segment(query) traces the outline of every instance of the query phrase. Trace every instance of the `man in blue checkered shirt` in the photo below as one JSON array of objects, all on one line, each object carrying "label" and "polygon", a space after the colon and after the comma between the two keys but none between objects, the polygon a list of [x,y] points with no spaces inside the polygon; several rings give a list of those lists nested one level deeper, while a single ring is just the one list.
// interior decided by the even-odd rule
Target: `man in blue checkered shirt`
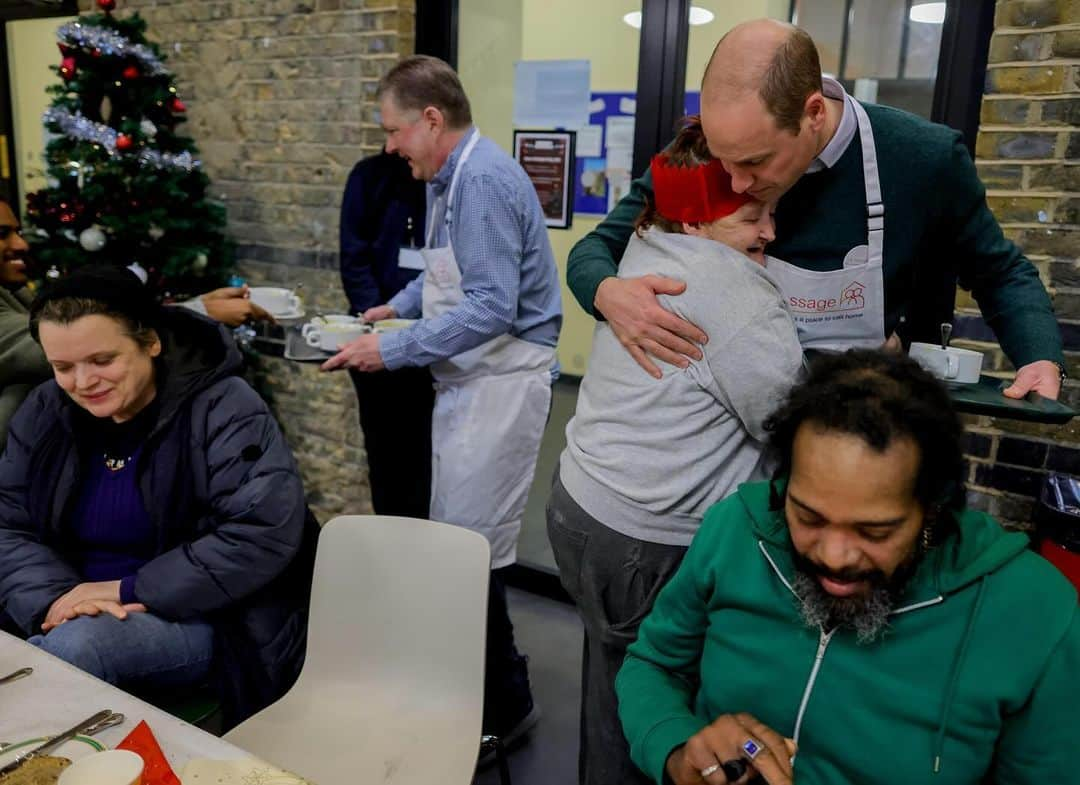
[{"label": "man in blue checkered shirt", "polygon": [[[506,745],[518,740],[539,718],[529,688],[525,659],[516,651],[500,571],[516,561],[516,544],[551,399],[551,381],[556,365],[555,350],[562,318],[558,275],[541,206],[533,185],[517,162],[473,127],[468,99],[454,70],[437,58],[417,56],[404,59],[381,80],[378,95],[387,151],[405,157],[415,178],[428,182],[423,273],[387,303],[364,312],[365,321],[423,317],[403,329],[360,337],[324,364],[324,371],[345,366],[363,371],[428,365],[436,382],[436,396],[432,424],[432,470],[431,519],[473,529],[488,538],[492,555],[492,580],[489,607],[483,732],[500,736]],[[386,412],[407,418],[409,412]]]}]

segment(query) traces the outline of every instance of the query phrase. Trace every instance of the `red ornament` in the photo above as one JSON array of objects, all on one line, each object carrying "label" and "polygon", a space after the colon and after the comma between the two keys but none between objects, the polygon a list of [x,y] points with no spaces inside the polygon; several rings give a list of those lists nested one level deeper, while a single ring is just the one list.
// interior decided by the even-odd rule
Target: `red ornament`
[{"label": "red ornament", "polygon": [[129,65],[123,70],[122,75],[125,80],[133,80],[139,78],[140,72],[136,65]]},{"label": "red ornament", "polygon": [[70,81],[75,75],[77,69],[76,65],[76,61],[74,57],[69,56],[63,58],[60,67],[60,75],[66,80]]},{"label": "red ornament", "polygon": [[95,48],[90,51],[93,58],[100,58],[102,55],[101,49]]},{"label": "red ornament", "polygon": [[186,105],[177,97],[175,96],[171,99],[169,107],[172,112],[180,114],[186,112]]},{"label": "red ornament", "polygon": [[115,9],[116,5],[115,0],[97,0],[97,3],[100,8],[107,13]]},{"label": "red ornament", "polygon": [[73,212],[62,212],[59,217],[60,222],[65,224],[69,224],[75,221],[77,215]]},{"label": "red ornament", "polygon": [[116,149],[122,151],[128,150],[133,146],[134,142],[131,136],[126,134],[118,134],[116,141]]},{"label": "red ornament", "polygon": [[73,51],[72,47],[69,46],[62,42],[58,42],[58,47],[61,54],[65,57],[69,56]]}]

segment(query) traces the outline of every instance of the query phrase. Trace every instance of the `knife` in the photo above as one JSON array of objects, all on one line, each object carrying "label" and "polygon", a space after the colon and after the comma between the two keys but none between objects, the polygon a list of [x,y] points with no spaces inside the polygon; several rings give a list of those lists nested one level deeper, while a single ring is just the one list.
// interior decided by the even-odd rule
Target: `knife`
[{"label": "knife", "polygon": [[104,710],[86,719],[64,732],[52,738],[31,750],[19,756],[10,763],[0,768],[0,777],[15,771],[28,761],[34,758],[47,753],[74,737],[87,728],[108,718],[114,713],[110,710]]}]

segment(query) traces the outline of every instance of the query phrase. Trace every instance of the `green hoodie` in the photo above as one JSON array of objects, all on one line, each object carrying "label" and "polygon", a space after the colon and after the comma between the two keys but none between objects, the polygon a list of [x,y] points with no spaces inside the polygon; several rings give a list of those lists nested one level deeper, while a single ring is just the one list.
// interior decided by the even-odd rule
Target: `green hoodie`
[{"label": "green hoodie", "polygon": [[8,421],[31,390],[40,383],[52,377],[52,371],[39,346],[29,334],[29,305],[32,299],[29,290],[23,288],[13,292],[0,286],[0,451],[5,441]]},{"label": "green hoodie", "polygon": [[719,715],[745,711],[799,744],[793,775],[798,785],[893,784],[976,785],[985,781],[1013,785],[1062,785],[1080,782],[1080,763],[1075,754],[1080,718],[1080,638],[1076,591],[1052,566],[1026,548],[1026,535],[1006,532],[988,516],[970,510],[961,514],[959,532],[928,553],[913,578],[882,639],[860,646],[848,629],[825,634],[804,624],[790,582],[794,573],[787,527],[781,511],[770,511],[768,483],[744,484],[737,493],[710,509],[680,569],[659,595],[616,679],[620,715],[635,763],[659,783],[669,754]]}]

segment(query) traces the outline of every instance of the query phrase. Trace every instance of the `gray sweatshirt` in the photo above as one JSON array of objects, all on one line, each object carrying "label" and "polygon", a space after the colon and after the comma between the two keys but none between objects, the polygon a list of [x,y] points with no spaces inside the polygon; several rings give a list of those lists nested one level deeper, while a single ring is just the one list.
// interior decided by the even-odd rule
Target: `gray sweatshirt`
[{"label": "gray sweatshirt", "polygon": [[735,490],[740,483],[763,476],[763,421],[803,373],[803,355],[792,318],[766,270],[738,251],[708,239],[650,229],[640,237],[633,235],[618,269],[620,278],[659,274],[687,282],[685,294],[658,298],[665,307],[700,327],[709,337],[703,357],[684,370],[661,362],[662,380],[649,376],[620,344],[606,321],[597,323],[588,369],[581,386],[575,415],[567,427],[567,447],[561,457],[560,478],[567,491],[588,514],[610,528],[635,539],[670,545],[689,545],[707,508]]}]

